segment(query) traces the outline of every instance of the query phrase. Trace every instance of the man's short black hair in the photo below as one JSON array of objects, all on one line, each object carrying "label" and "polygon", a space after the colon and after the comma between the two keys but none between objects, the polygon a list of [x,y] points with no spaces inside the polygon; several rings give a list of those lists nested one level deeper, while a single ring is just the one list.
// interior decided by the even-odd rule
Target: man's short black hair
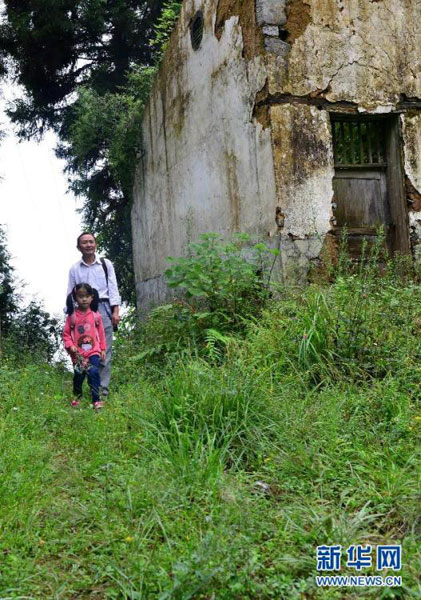
[{"label": "man's short black hair", "polygon": [[77,248],[79,248],[79,244],[81,237],[83,237],[85,235],[89,235],[93,237],[95,242],[96,242],[96,239],[94,234],[88,231],[85,231],[80,234],[77,239]]}]

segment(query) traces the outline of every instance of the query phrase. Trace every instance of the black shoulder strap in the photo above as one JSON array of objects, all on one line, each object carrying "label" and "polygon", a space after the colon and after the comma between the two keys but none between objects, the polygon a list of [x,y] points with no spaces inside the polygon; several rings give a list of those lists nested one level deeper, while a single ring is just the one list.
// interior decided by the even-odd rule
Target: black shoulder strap
[{"label": "black shoulder strap", "polygon": [[105,275],[107,287],[108,285],[108,269],[104,258],[100,258],[100,261],[102,265]]}]

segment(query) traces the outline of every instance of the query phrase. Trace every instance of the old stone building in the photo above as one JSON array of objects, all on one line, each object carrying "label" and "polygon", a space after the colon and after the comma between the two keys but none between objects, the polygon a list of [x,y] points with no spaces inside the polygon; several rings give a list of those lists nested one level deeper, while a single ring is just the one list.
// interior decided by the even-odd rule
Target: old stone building
[{"label": "old stone building", "polygon": [[164,272],[167,257],[183,254],[187,241],[202,232],[215,231],[227,235],[238,230],[251,233],[281,248],[280,267],[286,276],[305,277],[308,267],[346,224],[351,245],[357,252],[363,237],[373,239],[379,224],[384,224],[389,249],[421,257],[421,3],[417,0],[185,0],[179,22],[172,36],[150,97],[142,127],[143,151],[137,170],[132,217],[137,293],[140,307],[165,298]]}]

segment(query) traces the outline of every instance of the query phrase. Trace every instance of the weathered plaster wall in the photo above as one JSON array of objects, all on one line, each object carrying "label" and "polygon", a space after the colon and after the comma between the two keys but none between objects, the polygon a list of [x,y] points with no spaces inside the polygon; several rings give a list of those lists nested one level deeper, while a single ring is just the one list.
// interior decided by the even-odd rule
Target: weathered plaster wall
[{"label": "weathered plaster wall", "polygon": [[404,160],[406,179],[406,186],[409,215],[409,223],[413,254],[417,261],[421,263],[421,113],[408,111],[402,118],[402,127],[404,142]]},{"label": "weathered plaster wall", "polygon": [[270,107],[270,118],[272,129],[276,187],[278,204],[284,218],[284,224],[282,228],[282,261],[286,276],[301,279],[306,275],[310,261],[319,255],[323,243],[324,235],[331,229],[333,191],[332,184],[334,169],[329,116],[326,111],[320,111],[317,107],[300,104],[281,104]]},{"label": "weathered plaster wall", "polygon": [[[165,298],[162,274],[166,267],[165,256],[182,254],[189,239],[195,239],[200,232],[217,231],[227,235],[235,231],[247,231],[280,243],[284,274],[295,272],[301,279],[307,275],[309,262],[318,257],[326,234],[334,223],[332,208],[334,167],[329,113],[401,113],[402,146],[413,253],[421,258],[421,165],[420,161],[421,127],[421,39],[419,31],[421,12],[419,0],[186,0],[147,107],[142,129],[144,152],[137,171],[133,212],[134,254],[138,297],[143,305]],[[204,39],[198,52],[191,48],[189,24],[199,8],[205,15]]]},{"label": "weathered plaster wall", "polygon": [[386,110],[396,105],[403,96],[421,98],[420,3],[416,0],[292,0],[257,0],[258,4],[279,7],[278,24],[285,39],[282,48],[268,54],[268,94],[290,94],[294,96],[322,96],[332,102],[347,101],[358,105],[360,110]]},{"label": "weathered plaster wall", "polygon": [[317,255],[317,245],[334,222],[331,205],[333,166],[329,112],[368,113],[402,112],[402,137],[412,248],[415,255],[421,259],[421,187],[420,152],[421,136],[419,111],[421,106],[421,5],[419,0],[256,0],[257,17],[264,39],[267,79],[257,99],[258,107],[254,113],[263,120],[268,119],[271,125],[277,189],[278,210],[285,221],[281,233],[284,262],[305,273],[306,263]]},{"label": "weathered plaster wall", "polygon": [[[239,16],[230,16],[233,9],[232,3],[218,3],[213,0],[188,0],[184,5],[179,24],[173,35],[160,72],[156,80],[146,112],[142,130],[144,151],[136,177],[134,209],[132,214],[135,268],[138,293],[142,305],[161,299],[165,293],[161,276],[166,267],[166,256],[182,255],[188,241],[202,232],[216,231],[227,235],[236,231],[246,231],[262,237],[275,228],[276,197],[270,132],[253,118],[254,101],[265,80],[263,60],[256,50],[261,41],[252,22],[254,15],[253,2],[241,2]],[[203,11],[205,24],[202,44],[198,52],[191,49],[189,22],[198,9]]]}]

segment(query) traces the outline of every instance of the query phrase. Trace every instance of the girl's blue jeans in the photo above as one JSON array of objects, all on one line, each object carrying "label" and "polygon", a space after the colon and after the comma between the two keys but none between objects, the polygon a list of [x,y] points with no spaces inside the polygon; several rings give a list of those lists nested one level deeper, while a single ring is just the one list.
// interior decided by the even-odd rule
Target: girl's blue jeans
[{"label": "girl's blue jeans", "polygon": [[82,398],[82,385],[86,375],[90,386],[92,398],[92,402],[96,402],[100,400],[99,394],[100,384],[99,368],[100,364],[100,355],[94,355],[89,357],[87,365],[83,368],[75,367],[73,382],[73,393],[78,398]]}]

